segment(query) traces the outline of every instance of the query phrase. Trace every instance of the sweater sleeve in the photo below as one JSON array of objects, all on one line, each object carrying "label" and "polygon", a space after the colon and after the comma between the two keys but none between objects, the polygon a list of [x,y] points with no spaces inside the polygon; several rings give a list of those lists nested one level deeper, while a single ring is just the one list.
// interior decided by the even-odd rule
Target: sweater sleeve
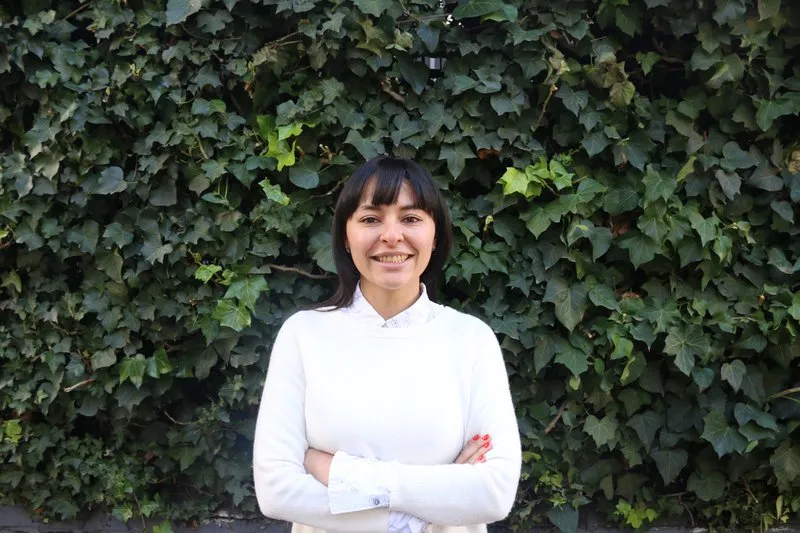
[{"label": "sweater sleeve", "polygon": [[511,398],[505,366],[501,351],[493,332],[483,323],[480,339],[473,344],[478,350],[469,376],[470,398],[467,425],[467,435],[490,433],[493,449],[487,453],[485,462],[475,464],[413,465],[365,459],[362,468],[372,469],[372,478],[389,487],[389,509],[409,514],[431,523],[448,526],[459,526],[491,523],[505,518],[510,511],[515,499],[521,468],[521,447],[516,417]]},{"label": "sweater sleeve", "polygon": [[368,510],[334,516],[330,513],[327,488],[304,470],[304,459],[308,444],[306,436],[304,411],[305,397],[305,379],[301,355],[295,334],[294,317],[290,317],[279,332],[273,347],[255,429],[253,463],[255,492],[261,512],[271,518],[304,524],[331,532],[352,533],[373,533],[387,531],[390,511],[386,508]]}]

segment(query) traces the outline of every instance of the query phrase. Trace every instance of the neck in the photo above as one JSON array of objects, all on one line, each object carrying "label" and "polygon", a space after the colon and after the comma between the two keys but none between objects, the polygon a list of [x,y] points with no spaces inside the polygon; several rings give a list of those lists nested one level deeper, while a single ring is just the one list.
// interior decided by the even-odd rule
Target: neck
[{"label": "neck", "polygon": [[361,288],[363,296],[376,311],[384,320],[388,320],[412,306],[421,295],[421,290],[419,282],[397,290],[391,291],[375,287],[370,284],[361,283]]}]

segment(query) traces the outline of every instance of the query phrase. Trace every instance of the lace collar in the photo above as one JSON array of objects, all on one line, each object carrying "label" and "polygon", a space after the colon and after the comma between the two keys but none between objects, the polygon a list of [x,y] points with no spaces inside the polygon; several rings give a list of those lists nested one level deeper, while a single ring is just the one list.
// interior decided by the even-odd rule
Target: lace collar
[{"label": "lace collar", "polygon": [[420,283],[421,293],[418,299],[408,308],[390,319],[386,320],[376,311],[363,295],[359,283],[356,288],[352,304],[343,310],[349,314],[373,326],[392,328],[405,328],[424,324],[434,315],[436,305],[429,298],[424,284]]}]

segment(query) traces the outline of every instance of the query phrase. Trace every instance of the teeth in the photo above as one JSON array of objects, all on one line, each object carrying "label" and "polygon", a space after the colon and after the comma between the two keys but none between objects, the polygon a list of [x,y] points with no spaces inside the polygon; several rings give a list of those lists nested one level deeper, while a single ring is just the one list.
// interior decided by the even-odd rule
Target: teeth
[{"label": "teeth", "polygon": [[408,255],[395,255],[393,256],[382,256],[377,258],[379,262],[390,263],[401,263],[405,261],[408,257]]}]

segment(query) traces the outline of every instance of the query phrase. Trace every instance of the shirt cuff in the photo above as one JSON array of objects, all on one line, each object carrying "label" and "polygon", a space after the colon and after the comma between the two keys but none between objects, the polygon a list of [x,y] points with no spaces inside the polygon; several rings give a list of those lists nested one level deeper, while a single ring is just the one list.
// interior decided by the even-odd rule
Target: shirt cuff
[{"label": "shirt cuff", "polygon": [[359,458],[340,451],[334,455],[329,472],[328,489],[330,511],[333,515],[379,508],[386,508],[390,506],[389,474],[385,465],[373,458]]},{"label": "shirt cuff", "polygon": [[418,518],[404,513],[396,512],[391,512],[389,517],[388,528],[388,533],[422,533],[428,525],[426,522]]}]

